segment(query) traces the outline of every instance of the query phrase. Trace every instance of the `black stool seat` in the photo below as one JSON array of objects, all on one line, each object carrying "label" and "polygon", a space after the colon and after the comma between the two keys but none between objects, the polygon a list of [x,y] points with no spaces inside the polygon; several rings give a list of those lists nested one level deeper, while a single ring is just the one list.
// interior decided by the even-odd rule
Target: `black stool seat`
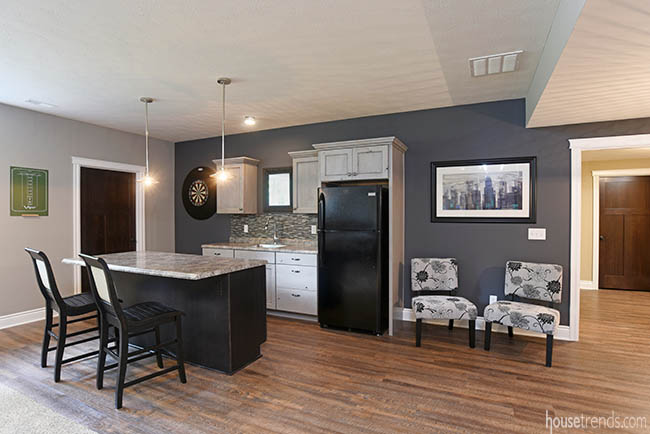
[{"label": "black stool seat", "polygon": [[91,293],[82,293],[76,295],[65,297],[64,296],[63,301],[66,306],[69,315],[75,316],[85,314],[91,312],[95,312],[97,308],[95,302]]},{"label": "black stool seat", "polygon": [[182,315],[182,312],[172,308],[168,307],[157,302],[142,302],[123,309],[123,312],[129,327],[142,328],[146,328],[166,322],[174,321],[177,316]]}]

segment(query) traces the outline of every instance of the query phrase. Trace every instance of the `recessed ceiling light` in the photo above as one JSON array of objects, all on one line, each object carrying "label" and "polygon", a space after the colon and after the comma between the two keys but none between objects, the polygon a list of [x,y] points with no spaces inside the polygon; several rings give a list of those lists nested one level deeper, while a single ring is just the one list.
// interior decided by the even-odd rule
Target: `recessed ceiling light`
[{"label": "recessed ceiling light", "polygon": [[56,105],[41,101],[32,99],[27,99],[29,100],[25,100],[25,102],[31,104],[43,107],[49,108],[53,108],[57,107]]},{"label": "recessed ceiling light", "polygon": [[469,59],[470,71],[471,75],[475,77],[515,71],[518,65],[518,57],[523,51],[521,50],[511,52],[484,56]]},{"label": "recessed ceiling light", "polygon": [[245,116],[244,119],[244,123],[247,125],[251,126],[256,124],[256,119],[252,116]]}]

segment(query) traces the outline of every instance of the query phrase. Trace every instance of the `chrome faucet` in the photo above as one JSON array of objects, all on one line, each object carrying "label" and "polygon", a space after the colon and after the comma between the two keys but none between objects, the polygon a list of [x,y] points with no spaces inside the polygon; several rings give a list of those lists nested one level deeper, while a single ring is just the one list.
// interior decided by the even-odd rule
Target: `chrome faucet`
[{"label": "chrome faucet", "polygon": [[269,229],[269,223],[273,218],[273,245],[278,244],[279,239],[277,231],[277,224],[275,220],[272,216],[269,216],[266,223],[264,227],[265,231]]}]

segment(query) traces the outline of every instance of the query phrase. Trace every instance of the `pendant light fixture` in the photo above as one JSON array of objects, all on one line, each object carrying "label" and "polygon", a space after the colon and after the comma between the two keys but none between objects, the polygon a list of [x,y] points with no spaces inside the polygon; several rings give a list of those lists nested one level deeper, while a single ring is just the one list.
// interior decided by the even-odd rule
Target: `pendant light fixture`
[{"label": "pendant light fixture", "polygon": [[221,139],[222,144],[221,149],[221,166],[216,173],[210,176],[216,177],[219,182],[223,182],[227,180],[229,176],[225,169],[225,87],[231,83],[231,79],[226,77],[217,79],[217,83],[221,85],[222,89],[222,135]]},{"label": "pendant light fixture", "polygon": [[148,109],[148,105],[154,102],[154,99],[150,97],[141,97],[139,100],[145,104],[145,155],[146,163],[145,176],[137,182],[142,182],[146,186],[150,186],[158,183],[154,178],[150,176],[149,169],[149,130]]}]

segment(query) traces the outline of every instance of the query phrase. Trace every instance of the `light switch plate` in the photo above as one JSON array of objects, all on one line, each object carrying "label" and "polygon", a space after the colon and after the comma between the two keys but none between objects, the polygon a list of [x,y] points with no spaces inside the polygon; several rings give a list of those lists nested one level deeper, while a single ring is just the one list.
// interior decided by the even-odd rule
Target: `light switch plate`
[{"label": "light switch plate", "polygon": [[492,304],[496,302],[497,302],[497,296],[495,295],[490,295],[489,298],[489,303]]},{"label": "light switch plate", "polygon": [[311,225],[311,234],[315,235],[316,233],[317,235],[317,226],[315,225]]},{"label": "light switch plate", "polygon": [[544,228],[528,228],[528,239],[531,240],[546,240],[546,229]]},{"label": "light switch plate", "polygon": [[249,231],[249,227],[246,223],[243,228],[244,233],[248,233]]}]

